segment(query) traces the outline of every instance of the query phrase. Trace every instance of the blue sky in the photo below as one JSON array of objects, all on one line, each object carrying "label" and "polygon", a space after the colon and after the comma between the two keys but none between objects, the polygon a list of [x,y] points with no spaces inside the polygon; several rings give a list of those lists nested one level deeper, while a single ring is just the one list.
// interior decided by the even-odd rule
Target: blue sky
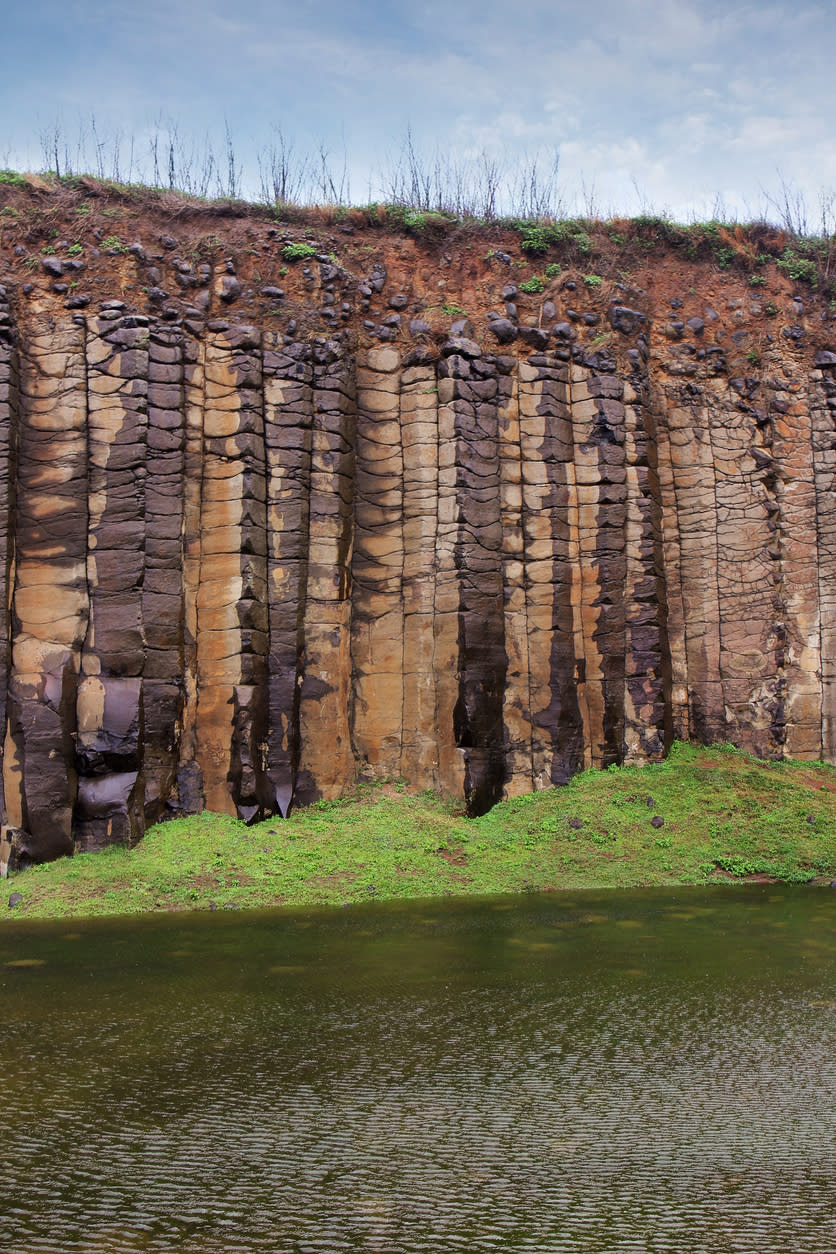
[{"label": "blue sky", "polygon": [[529,0],[521,5],[493,0],[395,0],[381,4],[360,0],[254,0],[236,7],[227,0],[146,0],[140,5],[99,0],[5,0],[0,48],[0,164],[37,168],[43,164],[39,135],[57,121],[70,139],[95,114],[100,136],[133,135],[135,156],[145,156],[155,117],[173,118],[184,137],[211,136],[220,148],[227,120],[250,192],[257,191],[256,151],[267,144],[274,124],[295,141],[298,155],[323,143],[334,157],[347,153],[354,201],[379,194],[379,175],[396,156],[408,125],[423,150],[466,156],[485,150],[507,161],[541,150],[559,150],[562,191],[569,207],[608,211],[668,210],[681,218],[707,215],[718,200],[729,214],[756,217],[764,208],[764,190],[776,193],[781,176],[806,197],[813,219],[821,191],[836,187],[836,151],[832,139],[836,89],[832,66],[836,10],[830,3],[722,3],[717,0],[572,0]]}]

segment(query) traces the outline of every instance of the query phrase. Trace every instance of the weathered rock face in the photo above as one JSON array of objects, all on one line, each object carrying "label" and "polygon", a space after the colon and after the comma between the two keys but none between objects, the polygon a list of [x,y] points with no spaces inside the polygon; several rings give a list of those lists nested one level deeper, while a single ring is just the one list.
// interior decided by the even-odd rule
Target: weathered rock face
[{"label": "weathered rock face", "polygon": [[[435,335],[417,316],[427,299],[419,284],[389,300],[381,264],[364,283],[324,259],[302,282],[293,317],[258,316],[258,302],[235,314],[242,289],[215,279],[214,300],[154,310],[162,298],[98,301],[94,311],[54,288],[0,290],[0,570],[7,612],[0,616],[0,713],[5,731],[2,783],[7,854],[38,859],[135,839],[160,816],[207,807],[249,820],[339,793],[359,775],[394,776],[462,798],[477,813],[505,797],[563,782],[585,766],[657,760],[674,737],[732,741],[760,755],[836,759],[836,512],[834,508],[836,354],[777,339],[757,367],[734,374],[727,353],[741,342],[695,318],[693,327],[600,297],[585,341],[573,283],[544,294],[536,323],[495,316],[479,330],[462,321]],[[415,313],[409,335],[395,314],[378,325],[355,322],[377,298]]]}]

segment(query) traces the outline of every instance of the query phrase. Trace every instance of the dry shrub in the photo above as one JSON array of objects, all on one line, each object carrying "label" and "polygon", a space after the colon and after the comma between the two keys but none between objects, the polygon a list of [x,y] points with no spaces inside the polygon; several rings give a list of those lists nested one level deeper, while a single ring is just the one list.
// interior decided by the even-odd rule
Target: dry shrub
[{"label": "dry shrub", "polygon": [[765,221],[756,221],[748,225],[747,230],[751,240],[757,247],[760,252],[775,255],[781,255],[790,243],[790,237],[785,230]]}]

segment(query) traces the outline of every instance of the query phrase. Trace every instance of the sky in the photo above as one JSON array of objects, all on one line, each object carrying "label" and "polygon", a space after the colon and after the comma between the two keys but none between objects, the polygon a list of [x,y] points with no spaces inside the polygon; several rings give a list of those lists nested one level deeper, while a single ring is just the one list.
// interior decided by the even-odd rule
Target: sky
[{"label": "sky", "polygon": [[298,162],[324,148],[333,167],[346,166],[354,203],[379,198],[409,130],[421,156],[473,160],[483,152],[509,170],[537,155],[559,154],[559,191],[566,209],[602,215],[665,211],[680,218],[776,216],[768,198],[803,197],[814,229],[821,197],[836,187],[834,39],[836,7],[828,2],[737,3],[733,0],[537,0],[387,0],[153,0],[0,0],[0,167],[45,168],[41,137],[57,128],[70,149],[85,131],[89,166],[93,165],[92,117],[105,154],[120,134],[125,152],[132,138],[135,164],[147,163],[152,134],[175,124],[182,141],[200,147],[207,135],[219,153],[229,127],[246,192],[255,197],[259,187],[258,152],[264,153],[280,127]]}]

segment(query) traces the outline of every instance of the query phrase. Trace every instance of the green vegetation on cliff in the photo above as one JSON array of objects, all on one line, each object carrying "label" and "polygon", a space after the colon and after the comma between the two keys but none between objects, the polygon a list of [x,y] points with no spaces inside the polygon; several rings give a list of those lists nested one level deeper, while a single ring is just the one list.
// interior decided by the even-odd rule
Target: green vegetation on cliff
[{"label": "green vegetation on cliff", "polygon": [[508,800],[477,820],[430,795],[410,795],[399,785],[359,785],[349,798],[317,804],[284,820],[272,820],[251,827],[211,813],[158,825],[133,851],[114,848],[28,869],[6,883],[10,894],[21,895],[15,907],[0,906],[2,916],[48,917],[135,913],[147,911],[341,903],[372,899],[705,882],[753,877],[795,882],[836,876],[836,767],[800,762],[761,762],[733,749],[676,744],[665,763],[585,772],[565,787]]},{"label": "green vegetation on cliff", "polygon": [[[15,243],[44,241],[44,253],[52,253],[54,238],[80,229],[84,218],[89,229],[100,214],[130,218],[139,211],[161,210],[171,222],[186,220],[263,220],[320,234],[337,226],[406,235],[436,244],[486,235],[508,246],[502,236],[515,235],[525,261],[532,265],[551,256],[544,278],[555,278],[564,265],[579,266],[593,260],[618,279],[653,256],[674,256],[687,262],[708,261],[719,270],[746,274],[754,286],[762,286],[764,268],[772,264],[792,281],[815,288],[827,299],[836,300],[836,223],[832,197],[821,208],[822,222],[811,230],[804,200],[784,186],[781,197],[768,196],[768,215],[748,223],[715,219],[679,223],[665,212],[601,217],[590,204],[584,217],[568,217],[555,180],[556,167],[548,172],[529,169],[528,180],[514,179],[500,198],[494,185],[448,171],[448,179],[430,190],[425,172],[387,180],[387,198],[356,205],[348,200],[340,180],[327,173],[315,186],[302,179],[263,178],[257,199],[245,200],[235,175],[214,185],[211,178],[183,169],[166,183],[158,170],[149,183],[104,176],[99,162],[100,174],[45,169],[36,174],[0,168],[0,225],[14,233]],[[285,243],[281,256],[288,262],[310,260],[320,251],[308,240]],[[518,284],[524,294],[542,293],[546,280],[536,273]],[[117,236],[100,241],[105,252],[118,255],[128,251]],[[583,277],[589,287],[603,276],[592,274]]]}]

